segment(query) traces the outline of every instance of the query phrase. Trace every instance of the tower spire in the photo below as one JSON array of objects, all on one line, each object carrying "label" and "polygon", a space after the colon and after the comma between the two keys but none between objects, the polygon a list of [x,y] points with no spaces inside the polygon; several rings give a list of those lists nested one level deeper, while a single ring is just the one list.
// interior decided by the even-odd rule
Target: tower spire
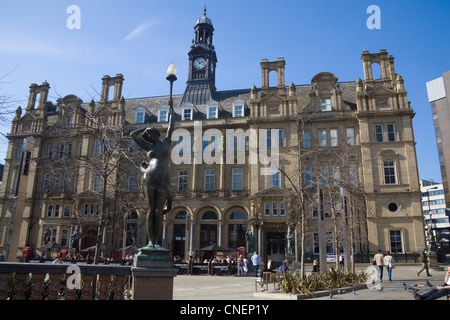
[{"label": "tower spire", "polygon": [[216,53],[213,45],[213,36],[214,28],[210,19],[206,15],[207,11],[206,4],[204,7],[204,13],[197,21],[194,27],[195,36],[188,54],[189,56],[189,74],[186,89],[181,104],[188,102],[194,105],[204,105],[213,98],[216,89],[215,86],[215,74],[217,59]]}]

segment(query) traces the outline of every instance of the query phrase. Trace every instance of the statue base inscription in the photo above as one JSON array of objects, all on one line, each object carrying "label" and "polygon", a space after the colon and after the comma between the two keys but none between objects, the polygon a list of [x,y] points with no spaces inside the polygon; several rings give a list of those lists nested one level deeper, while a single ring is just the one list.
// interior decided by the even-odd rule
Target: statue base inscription
[{"label": "statue base inscription", "polygon": [[173,278],[177,275],[177,270],[173,265],[173,258],[170,254],[170,251],[166,249],[158,247],[146,247],[139,249],[139,252],[135,257],[133,266],[131,270],[133,275],[133,283],[132,294],[133,300],[173,300]]}]

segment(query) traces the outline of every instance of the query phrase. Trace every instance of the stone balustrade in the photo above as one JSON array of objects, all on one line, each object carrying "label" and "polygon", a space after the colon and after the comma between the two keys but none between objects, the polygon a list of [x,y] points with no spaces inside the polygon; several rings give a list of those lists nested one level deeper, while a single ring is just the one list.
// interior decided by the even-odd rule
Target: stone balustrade
[{"label": "stone balustrade", "polygon": [[[130,299],[132,278],[131,267],[119,265],[65,264],[23,263],[6,263],[0,263],[0,300],[119,300]],[[76,284],[75,279],[78,270],[82,280]],[[76,272],[67,268],[76,266]]]}]

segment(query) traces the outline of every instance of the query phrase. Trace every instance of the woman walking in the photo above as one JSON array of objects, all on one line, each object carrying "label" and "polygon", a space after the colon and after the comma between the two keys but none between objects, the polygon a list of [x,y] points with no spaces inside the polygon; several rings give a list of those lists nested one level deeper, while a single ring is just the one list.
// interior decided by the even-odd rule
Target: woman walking
[{"label": "woman walking", "polygon": [[390,251],[386,251],[386,254],[383,259],[384,260],[384,264],[386,267],[386,271],[387,269],[389,281],[392,281],[392,270],[394,267],[393,257],[391,256]]}]

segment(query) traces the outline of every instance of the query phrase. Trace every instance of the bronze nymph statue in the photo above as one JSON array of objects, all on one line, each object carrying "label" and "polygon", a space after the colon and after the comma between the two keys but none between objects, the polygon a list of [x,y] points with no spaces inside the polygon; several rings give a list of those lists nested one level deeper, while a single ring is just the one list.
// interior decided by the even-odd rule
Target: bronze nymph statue
[{"label": "bronze nymph statue", "polygon": [[169,125],[165,139],[160,140],[160,132],[155,128],[142,128],[135,130],[130,134],[133,139],[147,154],[147,161],[142,162],[141,166],[143,189],[147,204],[147,213],[146,224],[149,240],[148,247],[160,247],[157,243],[162,230],[163,222],[163,215],[171,210],[172,202],[172,196],[169,190],[169,174],[171,137],[174,129],[174,117],[173,104],[170,102],[169,119]]}]

